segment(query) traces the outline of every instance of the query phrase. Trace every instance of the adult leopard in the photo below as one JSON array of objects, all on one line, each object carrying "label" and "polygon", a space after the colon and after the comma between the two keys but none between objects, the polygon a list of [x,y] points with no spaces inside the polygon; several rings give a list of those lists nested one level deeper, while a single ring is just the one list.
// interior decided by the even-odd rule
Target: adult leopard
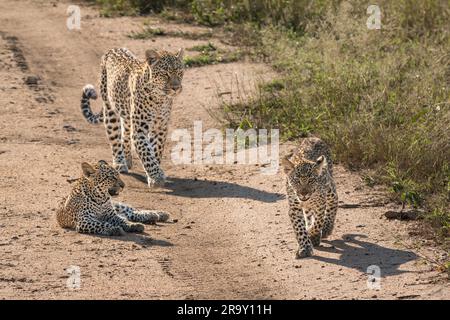
[{"label": "adult leopard", "polygon": [[106,235],[122,235],[126,232],[140,232],[144,231],[144,225],[140,223],[153,223],[157,221],[167,221],[170,215],[165,212],[153,210],[136,210],[125,204],[112,201],[111,197],[119,194],[125,185],[118,172],[104,161],[100,160],[97,164],[82,163],[83,176],[77,180],[68,197],[64,199],[56,214],[56,218],[58,223],[61,227],[74,229],[80,233],[86,233]]},{"label": "adult leopard", "polygon": [[287,178],[287,192],[289,204],[289,216],[294,229],[299,246],[296,257],[300,258],[311,256],[313,252],[313,247],[319,245],[322,237],[327,237],[332,233],[336,216],[338,203],[338,196],[333,177],[331,153],[327,145],[321,139],[314,137],[302,139],[298,148],[291,154],[285,157],[282,162]]},{"label": "adult leopard", "polygon": [[161,167],[161,159],[167,134],[168,124],[174,97],[181,92],[182,88],[181,82],[184,74],[183,55],[182,48],[175,54],[165,51],[147,50],[145,61],[139,61],[132,52],[125,48],[110,49],[101,59],[101,73],[100,90],[103,103],[103,111],[97,114],[93,113],[90,106],[90,99],[97,99],[97,94],[93,85],[88,84],[83,89],[81,101],[81,110],[87,121],[93,124],[103,122],[109,139],[113,155],[113,166],[122,173],[126,173],[132,166],[131,144],[133,144],[146,172],[148,184],[151,187],[164,184],[165,175]]}]

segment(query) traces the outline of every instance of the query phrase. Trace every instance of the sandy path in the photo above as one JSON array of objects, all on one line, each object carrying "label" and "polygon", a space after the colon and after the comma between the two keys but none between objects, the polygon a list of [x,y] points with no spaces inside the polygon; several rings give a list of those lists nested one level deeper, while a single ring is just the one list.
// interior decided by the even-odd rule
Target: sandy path
[{"label": "sandy path", "polygon": [[[154,42],[127,39],[126,33],[139,28],[143,20],[130,18],[102,19],[93,8],[82,7],[82,31],[68,31],[65,24],[68,2],[54,2],[0,0],[0,104],[3,108],[0,123],[0,298],[40,299],[45,298],[139,298],[146,299],[183,298],[348,298],[450,298],[449,285],[421,255],[436,258],[444,253],[424,243],[419,249],[406,249],[414,242],[408,234],[408,222],[387,222],[382,216],[385,211],[397,207],[391,204],[383,205],[383,197],[378,190],[365,187],[358,176],[338,167],[336,177],[341,204],[360,204],[355,208],[339,208],[336,233],[316,251],[315,257],[299,261],[293,258],[296,246],[287,215],[287,203],[284,197],[284,179],[281,173],[268,177],[260,174],[258,166],[176,166],[171,163],[169,153],[173,143],[169,143],[163,165],[171,181],[165,189],[150,191],[142,180],[143,172],[136,158],[133,174],[124,177],[127,187],[120,198],[136,207],[165,209],[179,222],[146,227],[146,234],[114,238],[81,235],[60,229],[54,221],[54,211],[59,201],[71,189],[67,178],[79,176],[79,164],[83,161],[110,160],[110,153],[103,127],[88,126],[79,110],[80,88],[87,83],[97,83],[99,59],[104,51],[115,46],[127,47],[141,56],[146,48],[154,46],[173,50],[199,43],[191,40],[159,38]],[[221,82],[220,90],[229,90],[233,78],[237,76],[247,84],[270,73],[267,67],[243,62],[192,69],[186,71],[183,94],[175,101],[171,128],[192,128],[194,120],[203,120],[204,129],[216,125],[203,107],[213,106],[216,83]],[[65,269],[72,265],[80,266],[82,283],[80,290],[67,290]],[[368,290],[366,269],[370,264],[381,267],[381,290]],[[28,85],[23,81],[29,76],[39,76],[38,85]]]}]

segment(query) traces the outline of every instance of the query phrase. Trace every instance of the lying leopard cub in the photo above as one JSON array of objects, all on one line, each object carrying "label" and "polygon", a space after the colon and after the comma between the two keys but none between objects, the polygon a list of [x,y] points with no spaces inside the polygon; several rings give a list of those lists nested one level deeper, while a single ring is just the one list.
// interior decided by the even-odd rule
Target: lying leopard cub
[{"label": "lying leopard cub", "polygon": [[158,221],[167,221],[170,216],[166,213],[161,211],[143,210],[138,211],[124,204],[111,201],[111,197],[117,195],[124,188],[125,184],[120,178],[118,172],[104,161],[100,160],[96,165],[92,166],[87,163],[82,163],[83,176],[77,180],[70,194],[63,202],[56,215],[57,221],[61,227],[76,229],[77,232],[112,236],[113,235],[123,235],[127,232],[144,232],[144,224],[132,222],[152,223]]},{"label": "lying leopard cub", "polygon": [[330,150],[326,144],[318,138],[310,137],[302,140],[298,149],[291,154],[285,157],[282,162],[287,178],[287,192],[289,204],[289,216],[295,232],[299,247],[296,257],[300,258],[311,256],[313,252],[313,246],[317,246],[321,243],[321,238],[329,236],[332,232],[337,211],[338,197],[332,174],[332,163]]}]

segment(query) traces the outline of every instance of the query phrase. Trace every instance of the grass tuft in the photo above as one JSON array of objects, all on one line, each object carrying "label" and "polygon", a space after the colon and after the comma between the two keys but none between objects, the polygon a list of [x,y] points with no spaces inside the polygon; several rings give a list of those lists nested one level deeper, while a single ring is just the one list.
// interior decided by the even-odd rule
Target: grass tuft
[{"label": "grass tuft", "polygon": [[213,44],[210,41],[208,44],[195,46],[187,49],[189,51],[196,51],[201,53],[195,56],[187,56],[184,58],[184,62],[187,67],[199,67],[207,65],[222,63],[229,63],[238,61],[243,58],[243,54],[240,50],[232,51],[227,51],[219,49]]},{"label": "grass tuft", "polygon": [[212,31],[198,32],[188,32],[179,30],[173,31],[169,31],[159,28],[152,27],[145,25],[142,31],[136,32],[135,31],[128,34],[128,37],[132,39],[137,39],[141,40],[150,39],[163,36],[181,38],[193,40],[202,40],[211,38],[213,35]]}]

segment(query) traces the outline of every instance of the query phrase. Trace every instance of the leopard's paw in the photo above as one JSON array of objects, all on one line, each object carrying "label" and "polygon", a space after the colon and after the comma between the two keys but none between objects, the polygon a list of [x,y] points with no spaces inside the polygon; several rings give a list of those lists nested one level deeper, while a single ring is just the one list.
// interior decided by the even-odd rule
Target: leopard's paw
[{"label": "leopard's paw", "polygon": [[327,238],[331,235],[333,231],[333,227],[325,227],[323,230],[322,234],[322,238]]},{"label": "leopard's paw", "polygon": [[127,169],[131,169],[133,164],[132,157],[133,156],[130,155],[126,156],[126,161]]},{"label": "leopard's paw", "polygon": [[131,232],[141,233],[145,231],[144,230],[145,228],[143,224],[139,223],[133,223],[135,224],[131,224],[129,230]]},{"label": "leopard's paw", "polygon": [[122,229],[123,228],[119,226],[115,226],[108,230],[107,235],[112,236],[122,236],[126,234],[126,232]]},{"label": "leopard's paw", "polygon": [[310,236],[311,242],[314,247],[319,246],[321,241],[321,236],[319,233],[318,235],[314,235]]},{"label": "leopard's paw", "polygon": [[164,211],[156,211],[157,217],[158,215],[158,219],[157,221],[161,222],[165,222],[169,220],[170,216],[170,214]]},{"label": "leopard's paw", "polygon": [[113,167],[120,173],[128,173],[128,167],[126,163],[123,163],[113,162]]},{"label": "leopard's paw", "polygon": [[303,247],[300,247],[297,252],[296,255],[296,259],[300,259],[312,256],[313,254],[313,247],[311,243],[309,243]]},{"label": "leopard's paw", "polygon": [[160,173],[154,176],[150,177],[148,177],[148,184],[150,188],[154,188],[163,187],[165,183],[166,179],[166,178],[163,172],[161,171]]}]

